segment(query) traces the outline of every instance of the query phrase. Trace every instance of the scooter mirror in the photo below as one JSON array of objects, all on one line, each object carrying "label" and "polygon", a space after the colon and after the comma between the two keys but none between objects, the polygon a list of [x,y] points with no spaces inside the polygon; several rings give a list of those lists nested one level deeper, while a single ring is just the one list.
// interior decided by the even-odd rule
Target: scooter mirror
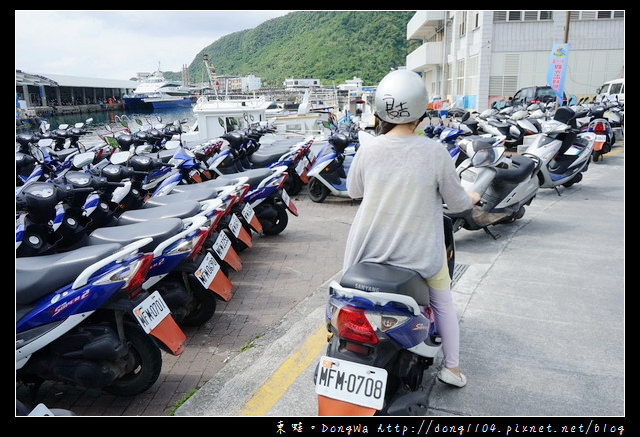
[{"label": "scooter mirror", "polygon": [[165,149],[170,150],[178,148],[180,145],[180,141],[174,140],[170,140],[166,142],[164,146]]},{"label": "scooter mirror", "polygon": [[[30,154],[35,158],[37,162],[42,163],[44,162],[44,155],[43,153],[38,146],[37,146],[30,144],[29,146],[30,150]],[[40,146],[40,141],[44,141],[40,139],[39,144]],[[52,140],[50,140],[49,145],[51,141]]]},{"label": "scooter mirror", "polygon": [[94,158],[94,153],[92,152],[84,152],[86,153],[81,153],[74,156],[72,162],[73,166],[78,169],[83,168],[83,167],[92,163]]},{"label": "scooter mirror", "polygon": [[120,165],[125,163],[129,159],[130,153],[127,151],[122,151],[120,152],[116,152],[112,154],[110,158],[110,162],[113,164]]}]

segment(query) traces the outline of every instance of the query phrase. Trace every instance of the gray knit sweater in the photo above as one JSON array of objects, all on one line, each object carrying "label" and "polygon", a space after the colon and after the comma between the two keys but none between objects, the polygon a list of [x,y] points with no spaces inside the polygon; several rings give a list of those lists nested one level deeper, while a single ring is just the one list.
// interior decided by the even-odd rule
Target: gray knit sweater
[{"label": "gray knit sweater", "polygon": [[415,270],[425,278],[433,277],[442,268],[444,243],[442,202],[446,203],[450,211],[463,211],[472,207],[471,199],[462,187],[451,159],[444,145],[426,137],[420,136],[390,136],[380,135],[362,143],[350,167],[346,183],[349,195],[353,198],[363,198],[355,216],[347,239],[344,260],[344,269],[358,262],[366,261],[390,264]]}]

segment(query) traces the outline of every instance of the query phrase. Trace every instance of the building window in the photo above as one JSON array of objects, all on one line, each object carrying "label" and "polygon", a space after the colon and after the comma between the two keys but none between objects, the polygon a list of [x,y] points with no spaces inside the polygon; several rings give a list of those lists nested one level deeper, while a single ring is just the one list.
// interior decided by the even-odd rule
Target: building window
[{"label": "building window", "polygon": [[526,21],[547,21],[553,19],[553,11],[526,11],[494,11],[493,18],[493,22],[503,22]]},{"label": "building window", "polygon": [[590,20],[613,19],[624,19],[624,11],[570,11],[570,20]]},{"label": "building window", "polygon": [[467,11],[463,11],[459,13],[458,13],[457,17],[458,21],[458,36],[461,37],[465,35],[466,31]]},{"label": "building window", "polygon": [[465,59],[461,59],[456,62],[456,80],[454,94],[464,94],[465,68]]},{"label": "building window", "polygon": [[478,56],[476,55],[469,58],[467,64],[467,68],[466,75],[467,79],[465,89],[465,94],[470,95],[474,95],[478,94]]}]

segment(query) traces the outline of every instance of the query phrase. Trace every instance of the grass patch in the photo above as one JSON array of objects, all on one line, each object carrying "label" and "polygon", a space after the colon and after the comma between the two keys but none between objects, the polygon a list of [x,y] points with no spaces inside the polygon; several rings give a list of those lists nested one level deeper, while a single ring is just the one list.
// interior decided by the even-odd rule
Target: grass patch
[{"label": "grass patch", "polygon": [[178,400],[167,414],[169,416],[173,416],[176,410],[199,389],[201,387],[196,387],[187,393],[180,399]]},{"label": "grass patch", "polygon": [[259,338],[260,338],[265,334],[259,334],[246,343],[241,347],[239,351],[242,352],[243,352],[255,346],[253,342]]}]

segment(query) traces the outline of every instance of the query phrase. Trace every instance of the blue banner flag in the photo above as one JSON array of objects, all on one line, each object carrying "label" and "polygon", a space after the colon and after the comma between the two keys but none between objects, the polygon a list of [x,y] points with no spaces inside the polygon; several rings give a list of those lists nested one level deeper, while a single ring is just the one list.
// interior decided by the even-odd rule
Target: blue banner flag
[{"label": "blue banner flag", "polygon": [[564,80],[568,62],[569,45],[564,43],[562,44],[554,44],[551,52],[547,75],[547,83],[553,90],[559,99],[563,100],[564,86]]}]

